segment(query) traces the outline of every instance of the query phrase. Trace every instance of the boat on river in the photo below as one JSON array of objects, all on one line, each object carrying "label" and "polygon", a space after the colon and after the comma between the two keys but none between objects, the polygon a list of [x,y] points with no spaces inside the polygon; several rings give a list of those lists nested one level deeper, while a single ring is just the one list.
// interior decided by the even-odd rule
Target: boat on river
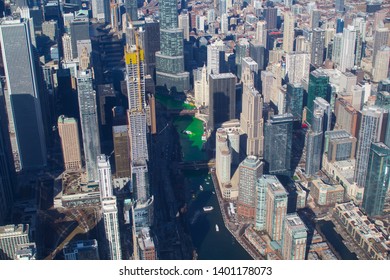
[{"label": "boat on river", "polygon": [[200,191],[203,191],[204,190],[202,185],[199,186]]},{"label": "boat on river", "polygon": [[219,226],[216,224],[215,226],[216,232],[219,232]]},{"label": "boat on river", "polygon": [[203,208],[204,212],[209,212],[213,210],[214,209],[213,206],[206,206],[204,207]]}]

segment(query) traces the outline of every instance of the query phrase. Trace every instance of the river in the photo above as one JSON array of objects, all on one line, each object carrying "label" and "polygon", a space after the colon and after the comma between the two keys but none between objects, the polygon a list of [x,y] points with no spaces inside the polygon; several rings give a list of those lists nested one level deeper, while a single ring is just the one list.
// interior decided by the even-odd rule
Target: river
[{"label": "river", "polygon": [[[188,210],[186,214],[193,244],[198,254],[198,259],[205,260],[241,260],[252,259],[248,253],[238,244],[228,230],[224,226],[217,198],[215,194],[213,183],[207,169],[182,171],[185,178],[186,198],[186,202],[188,206]],[[207,153],[201,149],[203,142],[201,139],[203,132],[203,122],[191,116],[181,116],[175,118],[173,122],[180,136],[180,142],[183,161],[198,161],[207,159]],[[203,211],[203,206],[212,206],[214,209],[208,213]],[[186,130],[191,132],[191,134],[182,133]],[[215,231],[218,224],[219,231]],[[199,187],[202,186],[203,190]]]}]

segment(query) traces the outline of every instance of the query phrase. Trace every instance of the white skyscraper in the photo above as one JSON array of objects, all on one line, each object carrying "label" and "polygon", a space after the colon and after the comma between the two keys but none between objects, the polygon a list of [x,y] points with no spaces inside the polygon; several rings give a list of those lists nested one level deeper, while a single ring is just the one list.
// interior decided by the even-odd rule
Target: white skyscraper
[{"label": "white skyscraper", "polygon": [[200,80],[196,80],[194,83],[194,88],[195,100],[196,106],[200,107],[201,106],[205,106],[205,107],[209,105],[209,92],[207,76],[207,69],[205,65],[204,65],[201,71],[201,76]]},{"label": "white skyscraper", "polygon": [[347,70],[345,69],[350,69],[354,66],[355,56],[354,56],[356,40],[356,31],[353,25],[348,25],[348,27],[343,30],[342,44],[340,62],[340,71],[344,72]]},{"label": "white skyscraper", "polygon": [[98,156],[97,165],[98,163],[99,182],[99,186],[100,190],[101,198],[102,199],[106,197],[110,197],[113,196],[113,189],[112,185],[111,168],[110,163],[108,157],[102,154]]},{"label": "white skyscraper", "polygon": [[291,52],[293,51],[294,39],[294,16],[290,11],[286,11],[284,15],[284,20],[283,39],[283,50],[287,53]]},{"label": "white skyscraper", "polygon": [[264,100],[264,103],[268,103],[270,102],[273,88],[274,81],[274,76],[272,72],[268,71],[262,71],[261,74],[262,88],[262,92]]},{"label": "white skyscraper", "polygon": [[376,82],[387,79],[389,71],[388,70],[390,55],[390,47],[386,46],[383,46],[382,48],[377,51],[377,54],[374,62],[373,77],[373,81]]},{"label": "white skyscraper", "polygon": [[303,79],[307,80],[309,79],[310,67],[310,57],[308,53],[304,52],[291,52],[286,54],[286,75],[288,78],[289,83],[295,84],[296,83],[301,83]]},{"label": "white skyscraper", "polygon": [[229,30],[228,26],[229,26],[227,14],[225,13],[226,14],[222,14],[221,19],[221,27],[220,27],[222,35],[223,34],[227,34]]},{"label": "white skyscraper", "polygon": [[216,134],[216,173],[219,183],[222,185],[229,183],[231,178],[231,169],[232,157],[230,149],[228,143],[228,138],[227,134],[225,130],[219,127]]},{"label": "white skyscraper", "polygon": [[183,29],[183,36],[185,40],[189,41],[189,32],[190,34],[189,25],[189,14],[187,13],[183,13],[178,16],[178,25],[180,29]]},{"label": "white skyscraper", "polygon": [[256,27],[256,41],[261,45],[266,46],[267,42],[267,29],[266,22],[267,21],[261,20],[257,22]]},{"label": "white skyscraper", "polygon": [[120,260],[122,259],[120,239],[118,219],[118,211],[116,203],[116,197],[107,197],[102,199],[103,221],[104,219],[105,234],[108,247],[109,257],[112,260]]},{"label": "white skyscraper", "polygon": [[219,68],[220,70],[220,57],[222,56],[219,54],[225,50],[225,48],[224,44],[222,40],[217,40],[217,41],[207,46],[207,76],[211,74],[211,73],[215,74],[219,74],[220,73]]}]

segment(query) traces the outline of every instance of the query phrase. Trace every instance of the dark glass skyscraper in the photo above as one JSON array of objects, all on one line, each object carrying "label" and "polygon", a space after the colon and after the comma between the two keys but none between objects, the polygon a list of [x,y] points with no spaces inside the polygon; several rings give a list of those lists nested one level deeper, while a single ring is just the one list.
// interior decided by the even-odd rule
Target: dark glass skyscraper
[{"label": "dark glass skyscraper", "polygon": [[90,69],[83,71],[79,71],[77,83],[80,113],[80,120],[82,132],[83,145],[87,175],[90,182],[98,182],[98,175],[97,158],[101,151],[100,148],[100,142],[96,103],[96,93],[93,89],[92,80],[92,74]]},{"label": "dark glass skyscraper", "polygon": [[318,172],[321,168],[322,156],[323,136],[324,114],[324,110],[320,109],[316,109],[313,114],[312,123],[311,127],[306,136],[306,158],[305,173],[309,176],[311,176]]},{"label": "dark glass skyscraper", "polygon": [[385,201],[387,193],[389,188],[390,182],[390,148],[383,143],[379,142],[380,143],[372,143],[370,148],[369,159],[366,182],[365,187],[362,207],[366,210],[367,214],[371,216],[382,215]]},{"label": "dark glass skyscraper", "polygon": [[281,115],[275,115],[270,118],[265,125],[264,134],[264,158],[268,166],[268,170],[270,174],[281,175],[289,175],[291,168],[292,139],[293,123],[293,116],[288,113]]},{"label": "dark glass skyscraper", "polygon": [[319,28],[314,28],[313,30],[312,37],[311,58],[311,64],[317,68],[321,66],[323,64],[324,58],[325,38],[325,32],[323,29]]},{"label": "dark glass skyscraper", "polygon": [[329,102],[330,100],[329,82],[329,78],[325,72],[321,69],[316,69],[310,73],[309,79],[308,92],[308,96],[307,107],[309,111],[308,113],[307,111],[307,118],[309,122],[310,122],[312,115],[314,105],[314,101],[316,97],[321,97],[327,101]]},{"label": "dark glass skyscraper", "polygon": [[302,118],[303,104],[303,86],[300,84],[289,84],[291,83],[287,84],[286,105],[286,109],[287,113],[291,113],[293,115],[294,119],[295,120],[299,120]]},{"label": "dark glass skyscraper", "polygon": [[181,92],[189,89],[189,73],[184,71],[183,35],[183,30],[178,28],[177,2],[174,0],[162,0],[159,2],[160,16],[160,51],[156,53],[156,86],[166,86],[169,90],[176,89],[176,91]]}]

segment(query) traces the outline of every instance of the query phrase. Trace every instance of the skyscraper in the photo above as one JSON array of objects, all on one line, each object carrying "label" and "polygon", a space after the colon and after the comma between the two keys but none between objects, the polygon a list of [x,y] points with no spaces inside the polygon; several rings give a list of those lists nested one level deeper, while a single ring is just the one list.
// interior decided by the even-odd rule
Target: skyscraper
[{"label": "skyscraper", "polygon": [[354,176],[354,180],[359,187],[364,187],[367,179],[367,174],[369,158],[369,155],[371,143],[378,142],[383,142],[384,138],[384,130],[385,132],[388,116],[388,110],[387,110],[374,106],[367,107],[365,106],[362,111],[358,141],[358,145],[356,157],[356,163]]},{"label": "skyscraper", "polygon": [[207,70],[206,66],[204,66],[201,71],[201,77],[200,79],[195,81],[194,84],[194,88],[195,102],[197,106],[205,106],[205,107],[209,106],[209,86],[207,76]]},{"label": "skyscraper", "polygon": [[131,21],[137,21],[138,19],[138,7],[137,5],[138,1],[134,0],[126,0],[124,1],[125,5],[126,12],[129,16]]},{"label": "skyscraper", "polygon": [[312,35],[311,54],[311,63],[314,67],[318,68],[318,67],[322,66],[324,59],[325,37],[325,32],[323,29],[319,28],[314,28],[313,31]]},{"label": "skyscraper", "polygon": [[210,128],[214,129],[220,124],[224,122],[235,118],[236,96],[236,77],[231,73],[225,73],[221,74],[211,74],[209,77],[209,120]]},{"label": "skyscraper", "polygon": [[263,9],[263,15],[265,20],[267,24],[267,29],[269,30],[276,29],[277,27],[277,8],[270,7]]},{"label": "skyscraper", "polygon": [[307,132],[306,139],[306,159],[305,172],[307,176],[312,176],[320,170],[321,166],[322,158],[323,136],[324,112],[324,110],[320,109],[315,109],[313,113],[311,129]]},{"label": "skyscraper", "polygon": [[265,46],[266,46],[267,42],[267,23],[263,20],[261,20],[257,22],[256,27],[256,31],[255,38],[258,43],[259,44]]},{"label": "skyscraper", "polygon": [[374,62],[373,77],[373,81],[376,82],[387,79],[389,71],[388,68],[389,63],[390,59],[390,47],[381,47],[377,52],[376,59]]},{"label": "skyscraper", "polygon": [[[322,129],[325,133],[325,131],[329,131],[331,130],[332,114],[331,106],[330,105],[324,98],[320,97],[316,97],[313,103],[313,116],[315,110],[320,109],[323,111],[324,119],[323,117]],[[312,126],[314,126],[314,122],[312,122]]]},{"label": "skyscraper", "polygon": [[140,205],[149,199],[150,195],[149,190],[147,162],[149,158],[147,143],[147,126],[145,105],[145,88],[144,65],[144,51],[138,46],[133,46],[127,45],[125,56],[126,68],[126,79],[129,105],[128,116],[128,131],[130,147],[131,170],[133,175],[133,183],[135,187],[135,199],[140,202]]},{"label": "skyscraper", "polygon": [[90,182],[97,182],[98,180],[97,158],[100,153],[100,142],[98,122],[96,106],[96,93],[93,89],[92,74],[90,69],[83,71],[79,71],[77,81],[77,86],[79,103],[80,113],[80,118],[82,134],[85,162],[87,175]]},{"label": "skyscraper", "polygon": [[46,149],[45,136],[41,106],[41,93],[39,91],[36,64],[32,50],[29,22],[18,20],[6,20],[1,22],[0,27],[0,38],[2,57],[6,81],[5,95],[9,124],[9,129],[16,171],[32,169],[38,169],[46,166]]},{"label": "skyscraper", "polygon": [[218,74],[222,72],[220,68],[223,64],[225,47],[224,42],[221,40],[217,40],[216,42],[212,43],[209,45],[207,45],[207,76],[212,73],[214,74]]},{"label": "skyscraper", "polygon": [[177,3],[175,0],[162,0],[159,2],[160,16],[160,39],[161,47],[159,52],[156,52],[156,86],[166,86],[168,90],[175,89],[179,92],[181,92],[189,89],[189,73],[184,71],[183,39],[183,30],[178,28]]},{"label": "skyscraper", "polygon": [[344,10],[344,0],[335,0],[335,8],[336,12],[343,12]]},{"label": "skyscraper", "polygon": [[111,260],[121,260],[122,256],[120,240],[119,226],[118,219],[118,211],[116,203],[116,197],[112,196],[113,197],[106,197],[102,199],[102,204],[103,216],[105,232],[106,241],[108,246],[108,255]]},{"label": "skyscraper", "polygon": [[[109,22],[110,20],[110,1],[104,0],[92,0],[92,4],[91,2],[92,8],[92,16],[98,20],[104,20],[105,22]],[[137,1],[132,1],[135,2]]]},{"label": "skyscraper", "polygon": [[287,193],[285,189],[276,176],[265,175],[262,177],[265,177],[267,186],[266,195],[266,230],[273,241],[278,241],[282,240],[285,218],[287,211]]},{"label": "skyscraper", "polygon": [[[242,112],[240,116],[241,129],[247,134],[247,149],[246,154],[261,157],[263,157],[263,143],[264,139],[263,132],[263,128],[264,122],[262,114],[262,109],[263,105],[262,98],[261,94],[253,87],[253,71],[252,73],[248,67],[243,74],[244,75],[243,80],[245,80],[243,87],[242,108]],[[246,81],[248,79],[252,80],[250,82]],[[245,77],[250,76],[247,78]]]},{"label": "skyscraper", "polygon": [[189,14],[187,13],[183,13],[178,16],[178,27],[183,30],[184,39],[188,41],[189,41],[190,26],[189,21]]},{"label": "skyscraper", "polygon": [[130,148],[128,134],[128,130],[127,125],[122,125],[120,126],[113,126],[113,139],[114,145],[115,167],[115,173],[116,177],[120,178],[127,177],[131,177],[129,149]]},{"label": "skyscraper", "polygon": [[390,184],[390,148],[384,144],[380,142],[376,143],[372,143],[370,148],[367,174],[363,199],[362,207],[366,212],[370,216],[375,216],[383,214],[385,199],[386,199]]},{"label": "skyscraper", "polygon": [[11,225],[0,226],[0,260],[5,260],[14,259],[14,257],[17,245],[29,243],[30,228],[28,224],[17,224],[19,225],[9,224]]},{"label": "skyscraper", "polygon": [[79,56],[77,46],[77,41],[82,40],[90,40],[89,27],[89,19],[87,18],[77,18],[73,20],[72,20],[70,24],[70,31],[72,52],[73,58],[77,58]]},{"label": "skyscraper", "polygon": [[286,79],[289,83],[293,84],[302,82],[302,79],[306,79],[306,81],[309,77],[310,69],[310,58],[309,53],[303,52],[290,52],[286,54]]},{"label": "skyscraper", "polygon": [[113,188],[112,183],[111,168],[110,164],[109,159],[108,157],[102,154],[100,155],[99,155],[97,160],[99,177],[99,184],[101,199],[106,198],[104,197],[109,197],[113,196]]},{"label": "skyscraper", "polygon": [[307,107],[309,111],[308,114],[308,119],[310,123],[310,121],[311,115],[313,111],[314,105],[314,101],[316,97],[321,97],[324,99],[329,102],[330,101],[329,84],[329,78],[327,74],[321,69],[316,69],[310,73],[309,79],[308,92],[308,96]]},{"label": "skyscraper", "polygon": [[347,25],[349,26],[343,30],[342,45],[341,49],[340,66],[340,71],[344,72],[348,69],[350,69],[354,66],[355,58],[356,33],[355,27],[351,25]]},{"label": "skyscraper", "polygon": [[256,207],[255,203],[256,199],[256,185],[258,178],[262,175],[263,171],[263,163],[258,157],[254,156],[249,156],[243,161],[242,161],[239,167],[239,189],[237,209],[237,214],[244,217],[252,219],[255,217],[255,213]]},{"label": "skyscraper", "polygon": [[389,29],[384,27],[380,27],[375,29],[373,47],[373,54],[372,61],[375,63],[376,56],[378,51],[384,46],[388,46],[389,30]]},{"label": "skyscraper", "polygon": [[293,118],[292,114],[286,113],[288,114],[270,116],[272,117],[266,122],[264,130],[264,158],[268,165],[268,170],[270,174],[274,174],[285,175],[291,173],[291,164],[292,142]]},{"label": "skyscraper", "polygon": [[293,13],[290,11],[286,11],[284,15],[284,20],[283,39],[283,51],[287,53],[291,52],[293,51],[294,41],[294,28],[295,22]]},{"label": "skyscraper", "polygon": [[299,216],[295,213],[286,215],[284,223],[284,229],[282,243],[282,251],[283,259],[288,260],[305,260],[306,251],[307,233],[307,229],[305,225]]},{"label": "skyscraper", "polygon": [[317,9],[313,9],[310,14],[310,24],[312,29],[317,28],[319,27],[321,18],[321,11]]},{"label": "skyscraper", "polygon": [[296,120],[301,120],[302,118],[303,106],[303,86],[299,83],[291,84],[293,83],[288,83],[287,85],[286,100],[286,112],[292,114],[295,121]]},{"label": "skyscraper", "polygon": [[220,185],[229,184],[231,177],[231,169],[232,157],[231,150],[229,146],[228,136],[226,131],[222,128],[218,128],[216,134],[216,174]]},{"label": "skyscraper", "polygon": [[80,141],[79,136],[77,120],[73,118],[68,118],[63,115],[58,118],[58,129],[61,140],[62,151],[64,160],[64,165],[66,170],[74,170],[81,169],[82,166],[81,157]]}]

